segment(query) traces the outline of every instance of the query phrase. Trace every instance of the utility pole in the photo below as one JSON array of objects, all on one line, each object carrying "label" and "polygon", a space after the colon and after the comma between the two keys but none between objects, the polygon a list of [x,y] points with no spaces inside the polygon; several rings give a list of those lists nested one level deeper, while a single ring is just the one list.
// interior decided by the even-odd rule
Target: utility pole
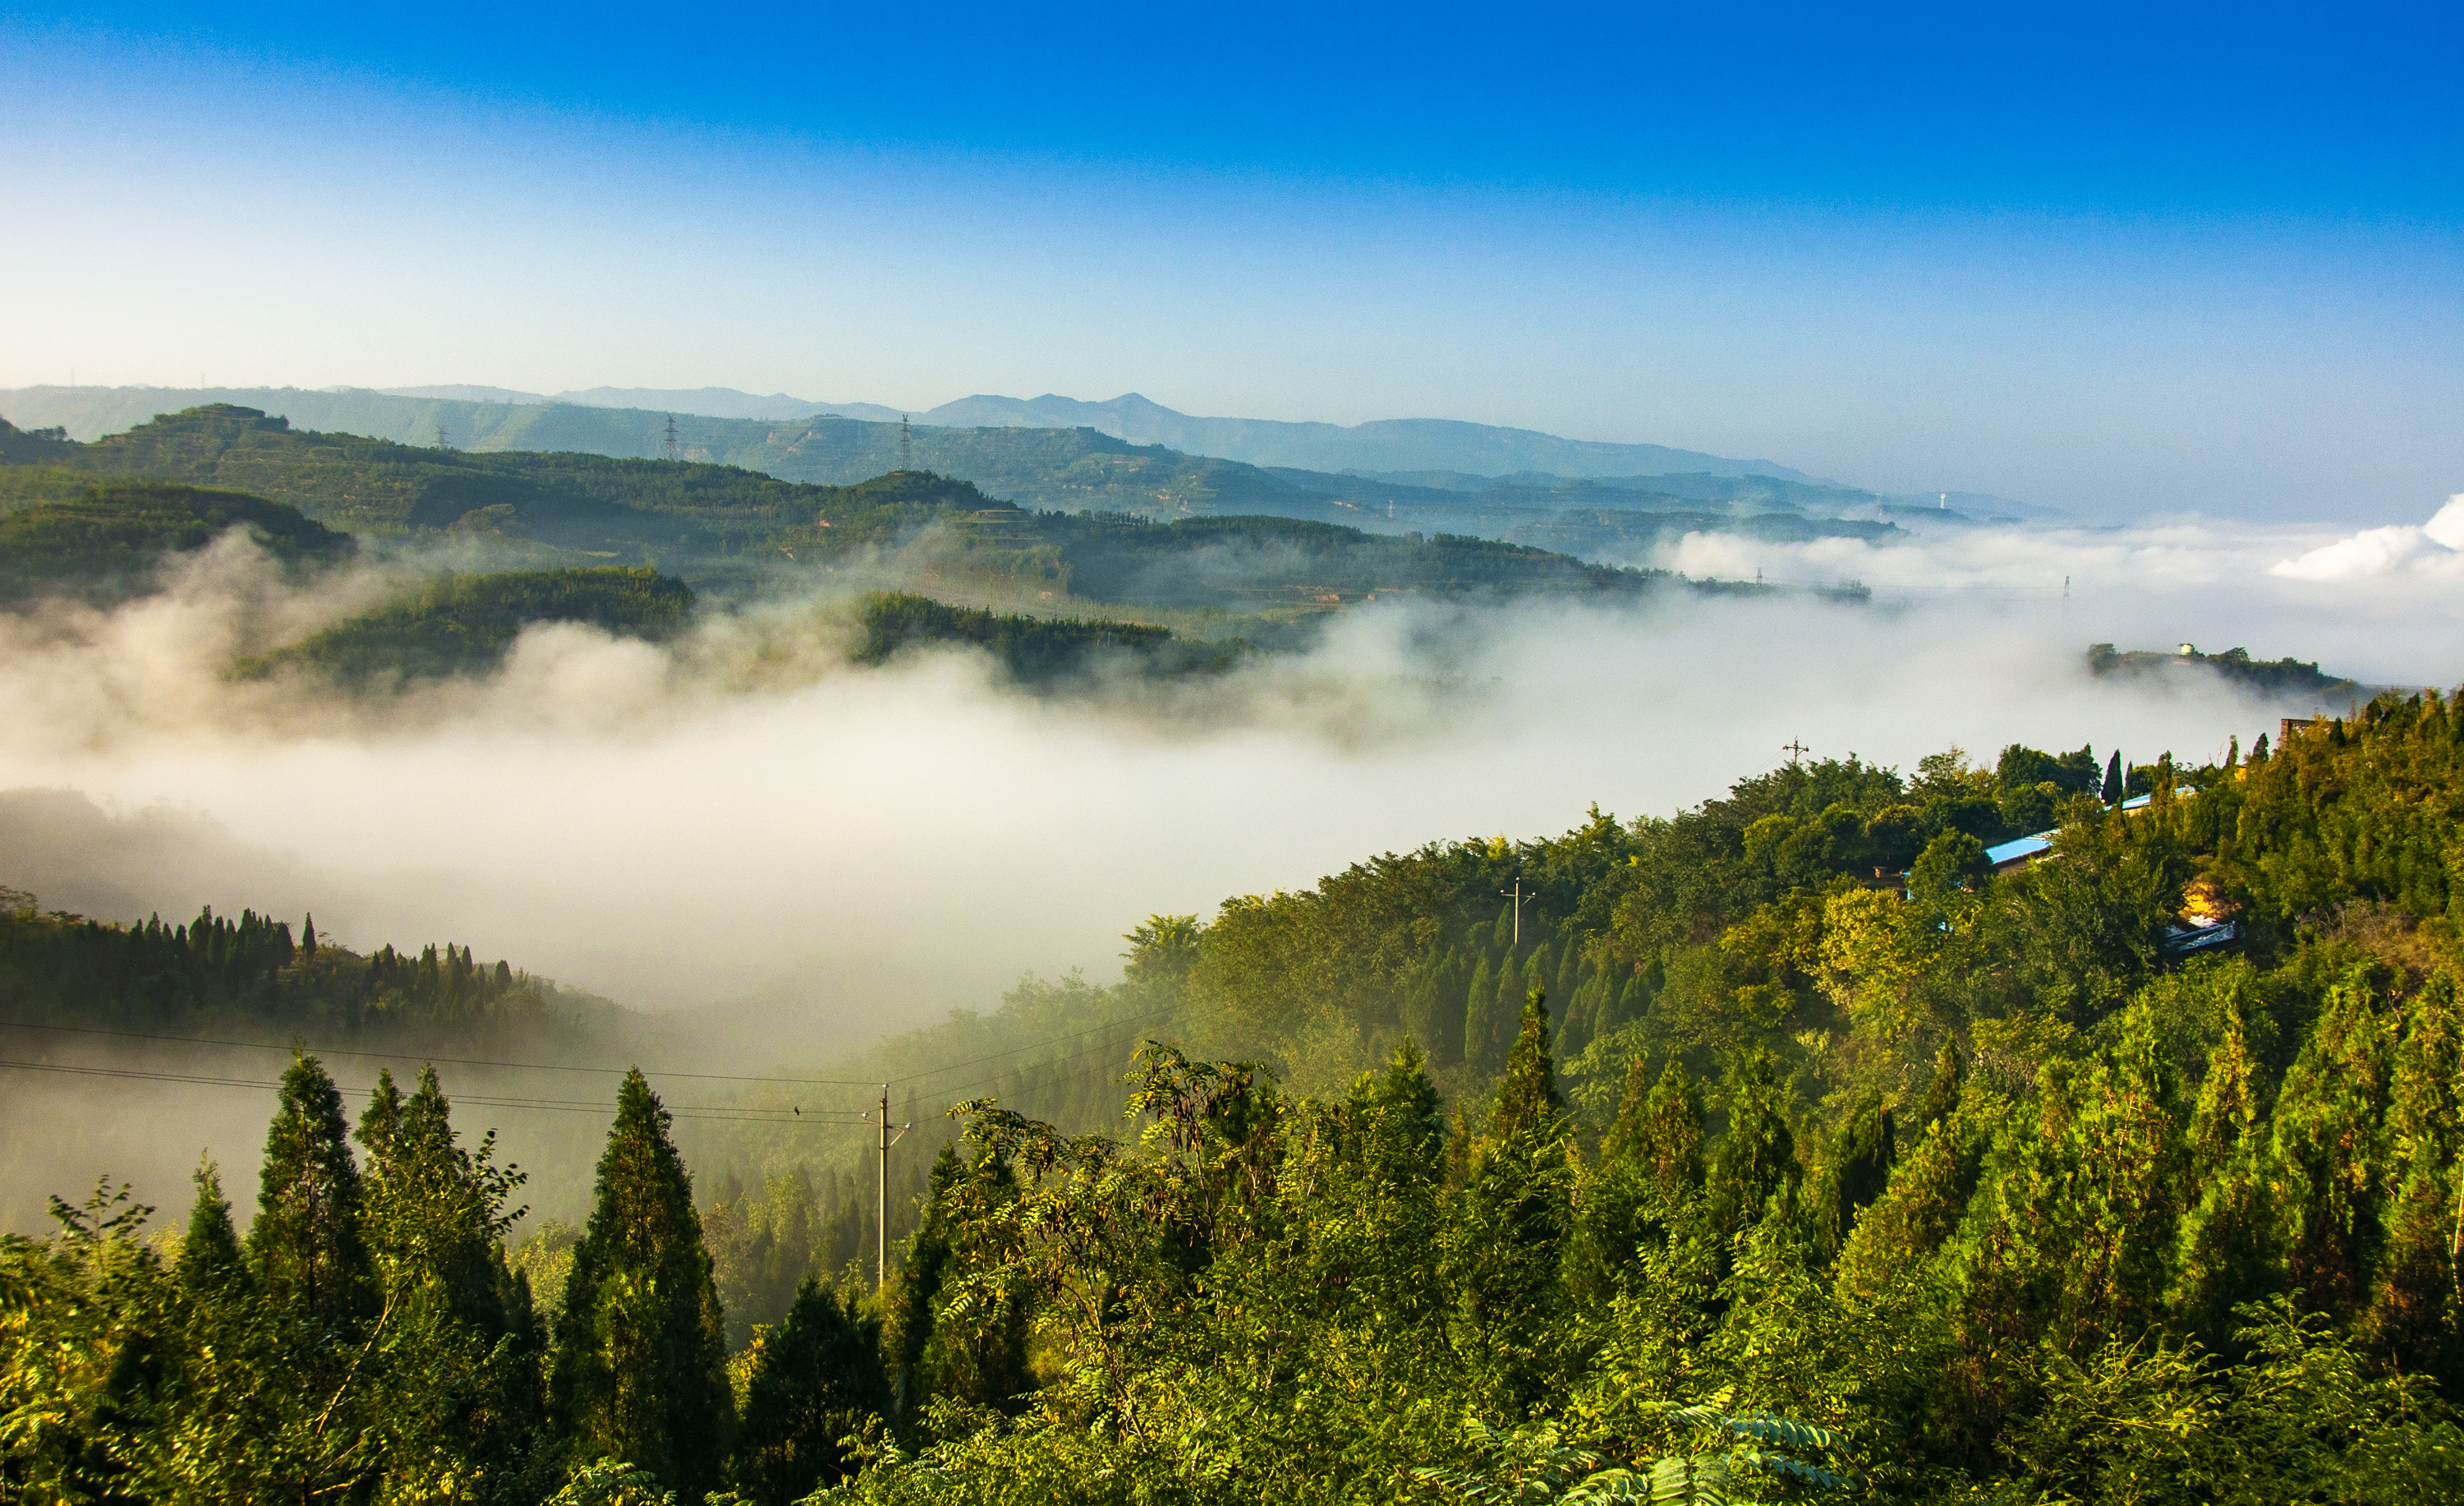
[{"label": "utility pole", "polygon": [[912,470],[912,433],[908,417],[902,413],[900,437],[901,456],[900,470],[902,474]]},{"label": "utility pole", "polygon": [[1520,911],[1523,903],[1538,897],[1536,894],[1527,895],[1522,892],[1518,876],[1510,890],[1500,890],[1501,895],[1510,895],[1513,905],[1513,948],[1518,952],[1520,945]]},{"label": "utility pole", "polygon": [[889,1149],[913,1125],[910,1124],[891,1125],[889,1120],[890,1101],[887,1083],[881,1086],[878,1116],[865,1115],[864,1118],[877,1127],[879,1153],[877,1190],[876,1296],[886,1290],[887,1207],[887,1163]]},{"label": "utility pole", "polygon": [[671,461],[679,459],[679,446],[674,416],[671,412],[667,416],[665,431],[665,444],[666,457]]},{"label": "utility pole", "polygon": [[1791,753],[1791,765],[1794,766],[1800,760],[1803,754],[1811,749],[1796,739],[1793,739],[1791,743],[1783,745],[1783,750]]}]

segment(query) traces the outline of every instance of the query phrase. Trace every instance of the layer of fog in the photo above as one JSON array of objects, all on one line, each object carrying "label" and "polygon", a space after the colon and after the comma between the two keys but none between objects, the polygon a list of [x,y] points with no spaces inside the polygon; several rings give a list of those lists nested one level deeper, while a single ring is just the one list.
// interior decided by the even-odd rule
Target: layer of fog
[{"label": "layer of fog", "polygon": [[[1384,600],[1333,620],[1320,647],[1197,685],[1031,698],[961,653],[850,669],[838,618],[803,601],[717,617],[678,643],[655,647],[565,625],[529,631],[497,675],[355,706],[291,682],[231,680],[231,657],[355,609],[394,583],[361,572],[297,589],[235,542],[184,565],[163,594],[104,612],[60,608],[1,621],[0,878],[60,907],[121,919],[255,906],[361,948],[451,940],[646,1009],[693,1012],[671,1066],[737,1060],[791,1071],[955,1007],[988,1008],[1022,972],[1114,974],[1119,933],[1152,912],[1209,914],[1225,896],[1303,885],[1359,857],[1442,838],[1561,831],[1595,802],[1619,816],[1672,812],[1785,759],[1784,742],[1905,766],[1954,742],[1986,756],[2008,742],[2207,759],[2309,705],[2264,706],[2202,675],[2097,681],[2082,671],[2086,644],[2243,646],[2386,683],[2453,683],[2464,634],[2449,578],[2409,565],[2340,579],[2274,569],[2339,541],[2189,521],[2123,532],[1936,532],[1882,548],[1836,540],[1793,548],[1695,536],[1666,557],[1692,573],[1872,584],[1876,605],[1668,593],[1639,609],[1544,602],[1465,608]],[[165,1202],[200,1143],[215,1146],[244,1198],[269,1097],[241,1090],[125,1088],[12,1074],[6,1223],[23,1225],[30,1197],[117,1167]],[[532,1163],[571,1136],[558,1116],[498,1117]]]},{"label": "layer of fog", "polygon": [[2449,499],[2426,524],[2393,524],[2352,533],[2309,526],[2258,525],[2197,517],[2162,520],[2123,527],[1981,527],[1910,520],[1908,532],[1877,543],[1847,538],[1776,544],[1731,534],[1690,534],[1620,563],[1655,565],[1693,575],[1809,585],[1863,584],[1886,606],[1921,605],[1955,615],[2033,610],[2078,642],[2111,641],[2125,649],[2167,649],[2187,640],[2211,653],[2246,646],[2256,658],[2318,660],[2327,673],[2385,685],[2453,684],[2464,675],[2464,612],[2458,612],[2454,586],[2464,575],[2464,497]]}]

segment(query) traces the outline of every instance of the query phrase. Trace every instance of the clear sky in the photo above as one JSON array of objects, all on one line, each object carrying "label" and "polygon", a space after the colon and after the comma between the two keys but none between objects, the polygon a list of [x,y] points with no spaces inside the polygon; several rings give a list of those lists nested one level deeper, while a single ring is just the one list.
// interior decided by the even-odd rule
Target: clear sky
[{"label": "clear sky", "polygon": [[1107,397],[1131,389],[1187,411],[1343,421],[1431,414],[1767,457],[1860,484],[1983,490],[2108,516],[2174,512],[2415,522],[2464,483],[2464,24],[2455,6],[1584,8],[840,8],[63,6],[32,0],[0,12],[1,382],[728,387],[923,408],[972,391]]}]

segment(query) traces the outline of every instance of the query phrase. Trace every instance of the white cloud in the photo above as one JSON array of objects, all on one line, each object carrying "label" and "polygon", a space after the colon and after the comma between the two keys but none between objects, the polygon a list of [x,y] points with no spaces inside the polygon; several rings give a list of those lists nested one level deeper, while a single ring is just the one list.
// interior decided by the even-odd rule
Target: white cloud
[{"label": "white cloud", "polygon": [[2457,494],[2425,525],[2391,525],[2364,531],[2275,565],[2269,573],[2281,577],[2318,582],[2346,581],[2385,576],[2397,571],[2446,576],[2464,572],[2464,494]]}]

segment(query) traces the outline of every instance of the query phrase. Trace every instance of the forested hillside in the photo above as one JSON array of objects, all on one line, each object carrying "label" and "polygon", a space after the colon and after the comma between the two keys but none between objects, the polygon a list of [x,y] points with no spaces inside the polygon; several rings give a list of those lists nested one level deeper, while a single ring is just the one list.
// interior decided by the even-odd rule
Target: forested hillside
[{"label": "forested hillside", "polygon": [[[1511,531],[1560,510],[1683,516],[1690,526],[1716,530],[1789,528],[1805,537],[1871,537],[1892,531],[1873,517],[1881,499],[1873,493],[1768,475],[1653,474],[1594,478],[1525,474],[1495,477],[1452,472],[1376,476],[1245,463],[1195,447],[1133,442],[1089,427],[932,424],[913,427],[829,414],[791,420],[727,419],[557,404],[522,405],[348,393],[165,392],[124,400],[35,400],[36,409],[77,417],[100,445],[158,426],[171,410],[287,414],[298,429],[344,431],[422,454],[527,453],[648,461],[673,454],[684,461],[745,469],[788,481],[840,487],[911,465],[967,480],[998,498],[1036,509],[1139,514],[1163,520],[1248,514],[1444,531],[1527,543],[1549,542]],[[1670,459],[1709,459],[1668,451]]]},{"label": "forested hillside", "polygon": [[242,527],[262,549],[292,566],[311,566],[348,558],[355,550],[351,536],[326,528],[289,506],[235,492],[148,482],[92,484],[87,476],[45,468],[0,472],[0,602],[20,602],[57,594],[97,601],[143,593],[152,587],[155,567],[170,556],[195,551],[231,528]]},{"label": "forested hillside", "polygon": [[[108,1194],[0,1258],[6,1479],[20,1494],[143,1498],[378,1496],[803,1499],[900,1502],[1378,1500],[2364,1501],[2464,1497],[2458,1245],[2464,1041],[2453,910],[2464,798],[2464,715],[2426,694],[2199,767],[2010,746],[1986,769],[1951,749],[1906,776],[1852,759],[1789,764],[1676,816],[1593,820],[1554,839],[1443,841],[1285,892],[1137,926],[1122,984],[1043,986],[816,1075],[895,1083],[898,1119],[929,1127],[896,1155],[903,1247],[877,1302],[847,1267],[866,1254],[856,1163],[813,1155],[755,1088],[741,1125],[673,1123],[641,1078],[622,1088],[587,1225],[503,1250],[516,1189],[433,1080],[374,1097],[355,1135],[314,1059],[284,1079],[256,1218],[243,1233],[206,1171],[181,1235],[152,1241]],[[1988,842],[2059,823],[2042,860],[1989,867]]]},{"label": "forested hillside", "polygon": [[620,635],[659,639],[681,630],[691,618],[695,597],[683,582],[639,566],[445,575],[404,600],[370,609],[284,648],[242,661],[237,673],[256,678],[294,669],[353,690],[422,679],[494,670],[524,628],[536,623],[579,622]]}]

